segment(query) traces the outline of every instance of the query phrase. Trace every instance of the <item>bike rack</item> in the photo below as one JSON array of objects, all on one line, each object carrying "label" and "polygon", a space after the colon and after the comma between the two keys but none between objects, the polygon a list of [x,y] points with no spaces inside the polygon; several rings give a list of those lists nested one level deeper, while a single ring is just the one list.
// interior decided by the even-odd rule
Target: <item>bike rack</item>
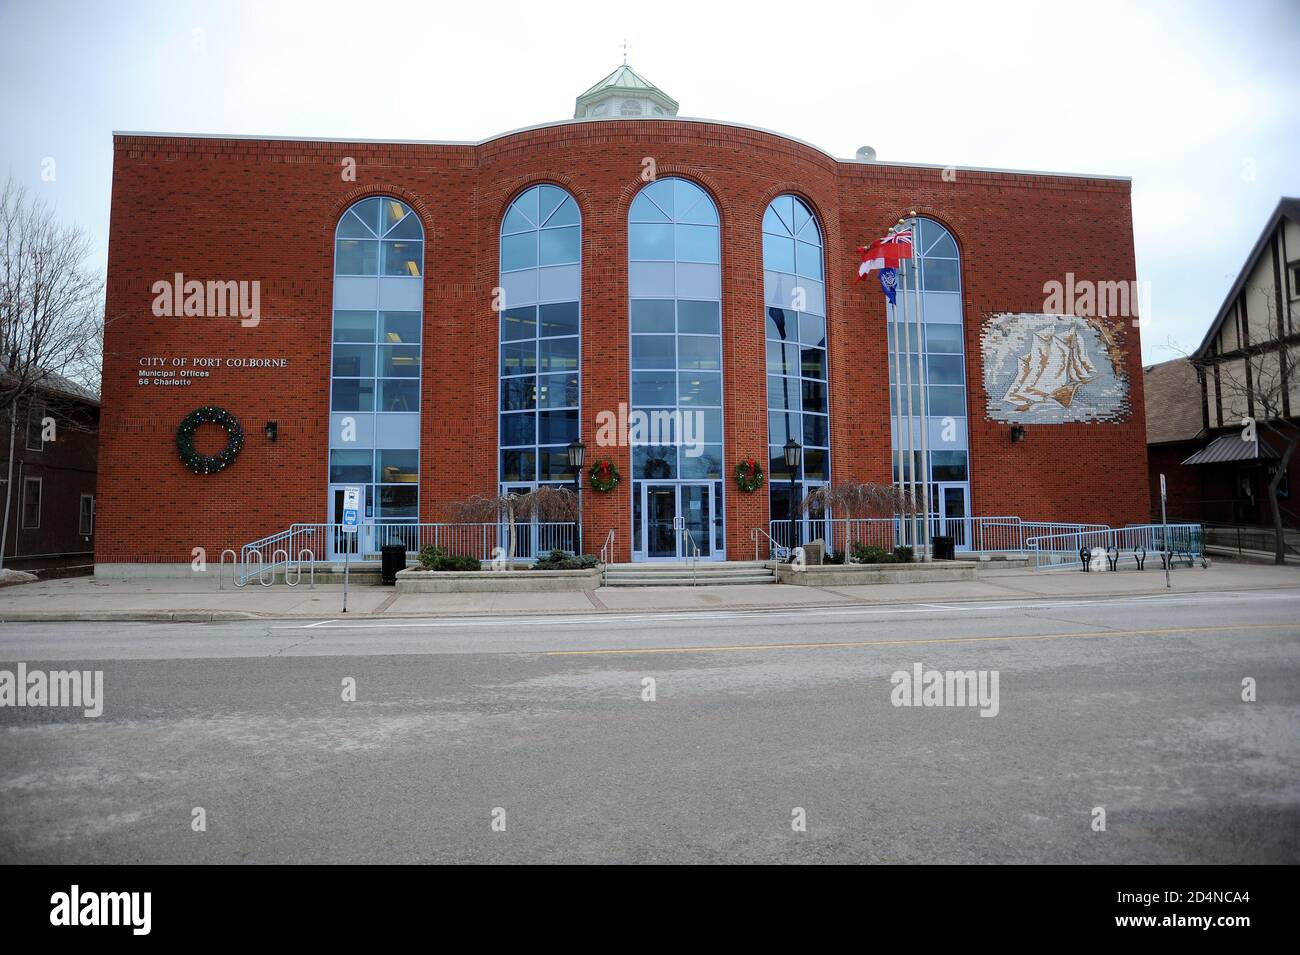
[{"label": "bike rack", "polygon": [[[260,582],[265,586],[270,586],[261,580],[264,572],[261,568],[264,562],[261,552],[258,550],[253,550],[249,552],[247,561],[245,563],[250,566],[255,564],[260,568],[257,572],[257,576]],[[245,586],[253,576],[251,572],[246,574],[242,574],[238,577],[244,582],[238,584],[238,586]]]},{"label": "bike rack", "polygon": [[263,579],[263,573],[259,570],[258,578],[259,583],[263,586],[274,586],[276,572],[275,567],[281,563],[280,558],[282,554],[287,576],[289,557],[288,552],[283,548],[278,548],[273,551],[270,563],[270,578],[269,582]]},{"label": "bike rack", "polygon": [[[301,579],[303,560],[304,554],[308,558],[309,572],[309,589],[314,589],[314,553],[309,549],[303,548],[299,553],[295,564],[291,567],[287,567],[284,576],[284,582],[287,586],[294,587],[300,583]],[[291,571],[297,571],[291,582],[290,577]]]},{"label": "bike rack", "polygon": [[241,588],[245,585],[240,579],[237,572],[238,564],[238,554],[232,549],[226,549],[221,552],[217,576],[218,590],[223,590],[222,580],[226,563],[226,554],[231,555],[232,581],[236,587]]}]

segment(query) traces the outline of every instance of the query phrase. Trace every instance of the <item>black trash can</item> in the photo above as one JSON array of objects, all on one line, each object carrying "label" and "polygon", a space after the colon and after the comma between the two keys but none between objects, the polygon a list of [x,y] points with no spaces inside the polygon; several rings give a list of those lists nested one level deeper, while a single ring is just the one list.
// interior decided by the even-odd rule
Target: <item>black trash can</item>
[{"label": "black trash can", "polygon": [[932,552],[934,560],[955,560],[955,538],[951,536],[937,535],[932,537]]},{"label": "black trash can", "polygon": [[395,586],[397,573],[406,568],[406,548],[404,544],[389,544],[381,547],[381,576],[383,585]]}]

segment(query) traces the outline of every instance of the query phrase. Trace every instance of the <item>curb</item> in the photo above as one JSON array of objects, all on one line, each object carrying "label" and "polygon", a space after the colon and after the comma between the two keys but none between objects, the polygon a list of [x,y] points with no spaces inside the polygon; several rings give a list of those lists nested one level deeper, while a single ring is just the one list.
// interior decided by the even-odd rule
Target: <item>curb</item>
[{"label": "curb", "polygon": [[[30,622],[157,622],[200,623],[265,619],[279,619],[281,615],[269,615],[250,612],[222,611],[105,611],[61,612],[20,611],[0,614],[0,623]],[[283,615],[289,619],[293,615]]]},{"label": "curb", "polygon": [[1146,597],[1166,594],[1191,595],[1277,590],[1277,585],[1263,587],[1240,586],[1222,590],[1170,590],[1163,588],[1146,591],[1043,595],[1033,594],[930,599],[926,601],[868,600],[818,604],[773,604],[697,607],[619,608],[551,609],[485,611],[447,611],[429,610],[417,612],[381,613],[352,612],[346,615],[322,613],[272,613],[194,610],[49,612],[33,611],[0,613],[0,623],[116,622],[121,623],[210,623],[289,620],[344,620],[479,619],[483,617],[519,618],[523,617],[679,614],[728,612],[756,614],[775,611],[854,609],[881,606],[905,606],[911,604],[957,604],[1013,601],[1022,602],[1073,600],[1084,601],[1128,597]]}]

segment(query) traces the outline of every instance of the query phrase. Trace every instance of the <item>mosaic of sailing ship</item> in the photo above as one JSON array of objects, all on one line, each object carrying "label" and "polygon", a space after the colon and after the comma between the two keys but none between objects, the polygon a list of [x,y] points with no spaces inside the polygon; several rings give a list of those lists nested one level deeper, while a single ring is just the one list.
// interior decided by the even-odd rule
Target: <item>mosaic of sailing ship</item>
[{"label": "mosaic of sailing ship", "polygon": [[1022,313],[990,315],[982,331],[981,345],[988,418],[1009,423],[1059,423],[1122,419],[1129,412],[1129,391],[1124,352],[1117,339],[1115,330],[1103,321],[1086,317]]}]

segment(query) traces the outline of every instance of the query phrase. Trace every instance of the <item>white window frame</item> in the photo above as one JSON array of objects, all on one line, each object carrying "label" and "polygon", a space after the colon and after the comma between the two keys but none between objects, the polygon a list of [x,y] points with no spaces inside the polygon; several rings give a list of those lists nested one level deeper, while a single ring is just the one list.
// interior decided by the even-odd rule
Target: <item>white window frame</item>
[{"label": "white window frame", "polygon": [[[93,536],[94,532],[95,514],[95,495],[82,493],[79,499],[79,513],[78,518],[79,534],[82,536]],[[87,516],[85,512],[85,502],[89,499],[89,527],[85,527],[84,518]]]},{"label": "white window frame", "polygon": [[[43,478],[23,477],[22,505],[20,518],[23,529],[39,529],[41,525],[41,511],[43,504]],[[33,482],[38,486],[36,524],[28,524],[27,519],[28,489]]]},{"label": "white window frame", "polygon": [[[30,451],[44,452],[43,424],[43,420],[46,415],[47,407],[42,403],[34,401],[28,403],[27,425],[25,439],[26,449]],[[31,425],[33,412],[38,412],[40,422],[37,431],[39,443],[34,447],[31,442]]]}]

